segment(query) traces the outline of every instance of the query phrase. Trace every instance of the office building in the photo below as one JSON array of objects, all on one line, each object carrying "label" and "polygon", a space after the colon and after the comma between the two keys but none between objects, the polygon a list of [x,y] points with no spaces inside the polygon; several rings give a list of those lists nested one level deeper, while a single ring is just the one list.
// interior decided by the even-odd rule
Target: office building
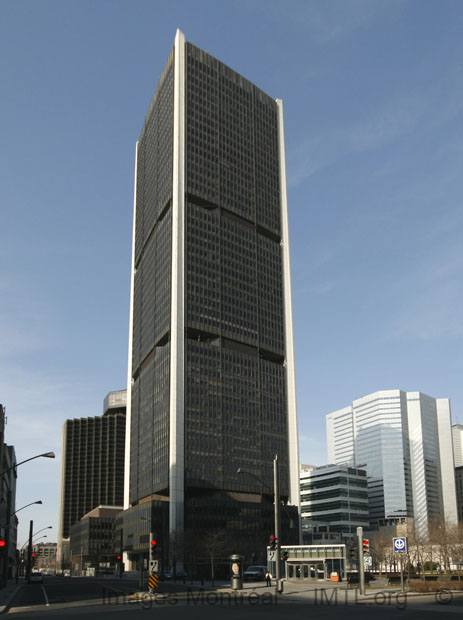
[{"label": "office building", "polygon": [[[57,567],[57,542],[40,542],[32,545],[32,553],[33,569],[43,572],[43,574],[55,574]],[[26,545],[22,551],[21,555],[22,573],[25,574],[28,554],[28,545]]]},{"label": "office building", "polygon": [[97,575],[117,571],[118,566],[117,558],[121,553],[120,533],[116,534],[116,516],[123,510],[122,506],[99,506],[84,516],[70,528],[70,545],[72,570],[76,573],[85,571],[86,576]]},{"label": "office building", "polygon": [[[222,529],[247,533],[253,538],[272,533],[273,457],[278,454],[282,502],[297,505],[299,500],[298,451],[282,102],[271,98],[232,69],[190,43],[177,31],[174,45],[151,102],[136,149],[135,200],[129,350],[126,485],[124,529],[130,551],[147,550],[149,525],[136,536],[131,530],[143,514],[155,528],[163,528],[165,545],[169,532],[179,537],[186,531],[202,532]],[[252,474],[237,474],[239,468]],[[165,510],[167,522],[160,524]]]},{"label": "office building", "polygon": [[[104,416],[98,416],[67,420],[63,426],[62,443],[60,500],[58,538],[58,561],[61,568],[66,568],[70,562],[69,539],[71,526],[78,521],[87,513],[100,505],[115,506],[123,506],[124,482],[125,438],[126,423],[123,402],[123,391],[109,394],[104,400]],[[111,412],[116,408],[117,413]]]},{"label": "office building", "polygon": [[459,523],[463,523],[463,466],[459,466],[455,468],[455,482],[456,486],[457,508],[457,514]]},{"label": "office building", "polygon": [[8,579],[15,576],[17,570],[16,561],[17,528],[18,520],[15,514],[16,490],[17,474],[15,466],[17,462],[14,447],[5,443],[6,410],[0,403],[0,469],[1,473],[0,480],[0,538],[4,541],[5,545],[0,554],[0,588],[7,584]]},{"label": "office building", "polygon": [[315,467],[301,466],[300,482],[301,498],[301,519],[303,544],[326,544],[330,542],[353,544],[356,539],[356,528],[360,526],[367,530],[369,522],[368,488],[366,470],[344,464]]},{"label": "office building", "polygon": [[416,531],[420,536],[426,536],[432,519],[447,518],[451,523],[457,520],[450,408],[449,399],[435,399],[418,392],[404,392],[400,390],[377,391],[356,400],[350,406],[327,415],[328,461],[332,463],[364,464],[368,475],[369,489],[370,523],[379,525],[397,523],[410,517],[414,519]]},{"label": "office building", "polygon": [[463,425],[458,424],[454,424],[452,427],[453,451],[454,451],[454,461],[455,467],[459,467],[463,466]]}]

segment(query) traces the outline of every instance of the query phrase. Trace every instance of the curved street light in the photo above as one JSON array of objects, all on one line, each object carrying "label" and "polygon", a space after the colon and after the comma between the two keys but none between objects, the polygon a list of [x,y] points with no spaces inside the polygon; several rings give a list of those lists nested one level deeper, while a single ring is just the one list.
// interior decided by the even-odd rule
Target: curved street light
[{"label": "curved street light", "polygon": [[[39,530],[38,531],[34,536],[35,539],[36,535],[43,531],[47,529],[52,529],[52,526],[48,526]],[[29,540],[26,540],[26,541],[22,546],[20,550],[20,551],[28,544]]]},{"label": "curved street light", "polygon": [[35,504],[39,504],[41,505],[43,503],[42,500],[38,500],[38,501],[31,502],[28,504],[20,508],[14,512],[10,514],[10,518],[20,511],[31,505]]},{"label": "curved street light", "polygon": [[47,529],[53,529],[53,526],[49,526],[42,528],[36,532],[36,535],[41,532]]},{"label": "curved street light", "polygon": [[42,500],[37,500],[39,501],[32,502],[20,508],[14,512],[10,514],[7,523],[0,525],[1,528],[8,527],[10,527],[9,526],[11,522],[11,517],[15,515],[16,513],[29,506],[35,504],[41,504],[43,503]]},{"label": "curved street light", "polygon": [[249,475],[253,477],[257,480],[264,486],[266,486],[274,495],[274,512],[275,534],[276,543],[275,550],[275,563],[276,593],[279,594],[283,592],[282,582],[280,578],[280,558],[281,556],[280,552],[281,548],[280,531],[281,527],[280,516],[280,509],[279,482],[278,461],[278,457],[276,454],[273,462],[274,484],[274,488],[272,491],[266,483],[253,473],[239,467],[236,473],[241,474],[241,473]]},{"label": "curved street light", "polygon": [[274,494],[274,490],[260,478],[256,475],[248,470],[247,470],[243,468],[238,468],[236,471],[237,474],[245,474],[250,476],[257,480],[260,484],[264,486],[269,490],[272,495]]},{"label": "curved street light", "polygon": [[44,453],[31,457],[20,462],[15,464],[1,472],[0,477],[4,475],[6,473],[29,461],[42,457],[47,458],[55,458],[55,453],[53,452],[46,452],[48,453]]}]

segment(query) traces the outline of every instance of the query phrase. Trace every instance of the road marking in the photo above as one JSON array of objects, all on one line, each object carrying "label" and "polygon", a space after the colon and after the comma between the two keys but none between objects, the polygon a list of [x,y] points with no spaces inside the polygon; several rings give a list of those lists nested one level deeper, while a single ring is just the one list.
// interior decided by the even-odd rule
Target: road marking
[{"label": "road marking", "polygon": [[46,606],[49,606],[49,602],[47,594],[43,586],[41,586],[41,588],[43,592],[45,598],[46,604]]}]

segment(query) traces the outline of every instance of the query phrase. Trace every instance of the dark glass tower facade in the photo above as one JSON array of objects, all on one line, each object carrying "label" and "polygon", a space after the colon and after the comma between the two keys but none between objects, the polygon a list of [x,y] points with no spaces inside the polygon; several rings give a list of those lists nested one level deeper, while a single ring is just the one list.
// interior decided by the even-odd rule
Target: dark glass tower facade
[{"label": "dark glass tower facade", "polygon": [[125,390],[109,393],[105,400],[103,416],[99,416],[66,420],[62,434],[61,476],[60,495],[58,545],[58,557],[61,568],[69,562],[69,550],[64,547],[69,544],[70,528],[88,512],[101,505],[122,507],[124,500],[124,458],[126,438],[126,399]]},{"label": "dark glass tower facade", "polygon": [[[278,454],[280,466],[280,490],[283,501],[295,505],[299,503],[297,433],[282,112],[282,106],[230,68],[188,42],[178,30],[173,50],[157,86],[137,144],[129,360],[129,382],[125,508],[168,498],[170,532],[223,527],[237,530],[261,526],[255,512],[273,487],[273,457]],[[238,467],[251,472],[254,476],[237,473]]]}]

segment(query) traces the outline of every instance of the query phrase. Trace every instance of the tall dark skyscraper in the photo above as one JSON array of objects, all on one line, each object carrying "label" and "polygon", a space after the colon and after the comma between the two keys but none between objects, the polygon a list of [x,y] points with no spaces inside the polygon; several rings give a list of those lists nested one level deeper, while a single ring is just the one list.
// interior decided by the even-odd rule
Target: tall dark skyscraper
[{"label": "tall dark skyscraper", "polygon": [[70,528],[87,513],[101,505],[122,507],[123,503],[125,435],[126,429],[126,389],[108,393],[104,401],[103,416],[98,416],[65,420],[62,435],[61,475],[58,538],[58,560],[60,568],[67,567],[70,560],[69,549]]},{"label": "tall dark skyscraper", "polygon": [[[262,530],[260,507],[265,504],[272,516],[273,457],[279,455],[281,501],[297,506],[299,502],[298,445],[282,105],[224,64],[185,40],[184,34],[177,30],[175,44],[157,86],[136,147],[136,163],[129,355],[125,506],[131,512],[151,501],[164,508],[169,531],[227,528],[233,530]],[[239,467],[254,475],[236,473]]]}]

